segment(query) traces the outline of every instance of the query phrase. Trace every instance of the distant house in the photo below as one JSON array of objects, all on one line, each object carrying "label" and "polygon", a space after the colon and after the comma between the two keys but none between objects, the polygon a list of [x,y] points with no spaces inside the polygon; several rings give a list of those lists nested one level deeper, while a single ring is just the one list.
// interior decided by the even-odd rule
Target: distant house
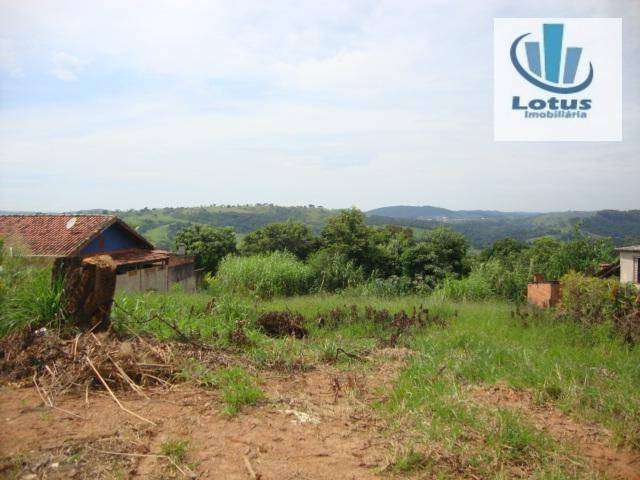
[{"label": "distant house", "polygon": [[618,248],[617,250],[620,256],[620,281],[624,283],[633,283],[640,286],[640,245],[632,246]]},{"label": "distant house", "polygon": [[0,237],[3,241],[5,254],[52,261],[57,258],[76,257],[84,258],[107,253],[114,260],[117,275],[116,290],[127,291],[166,291],[174,284],[179,283],[188,291],[195,290],[194,258],[155,249],[151,243],[115,215],[0,215]]}]

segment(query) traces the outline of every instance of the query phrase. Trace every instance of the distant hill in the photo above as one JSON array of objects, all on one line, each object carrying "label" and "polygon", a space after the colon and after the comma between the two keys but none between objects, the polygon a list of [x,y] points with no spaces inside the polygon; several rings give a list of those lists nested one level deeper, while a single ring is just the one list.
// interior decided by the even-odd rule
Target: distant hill
[{"label": "distant hill", "polygon": [[[376,209],[366,212],[368,224],[378,226],[394,224],[413,228],[418,237],[438,225],[446,225],[465,235],[474,248],[485,248],[496,240],[508,236],[525,241],[548,235],[560,238],[568,238],[577,223],[582,231],[591,235],[612,237],[617,245],[640,243],[640,210],[619,211],[607,210],[588,212],[561,212],[543,213],[505,212],[474,210],[462,210],[458,211],[437,207],[392,206]],[[121,211],[99,210],[86,211],[77,213],[115,213],[161,248],[170,248],[176,233],[186,226],[197,224],[233,227],[240,237],[269,223],[294,220],[308,225],[318,234],[330,216],[335,215],[340,211],[312,205],[286,207],[267,204],[252,205],[215,205],[196,207],[159,208]]]},{"label": "distant hill", "polygon": [[472,219],[493,218],[516,217],[526,217],[539,215],[539,213],[521,212],[504,212],[492,210],[451,210],[439,207],[429,206],[391,206],[374,209],[365,213],[370,216],[379,216],[395,218],[410,219],[436,220],[441,219]]}]

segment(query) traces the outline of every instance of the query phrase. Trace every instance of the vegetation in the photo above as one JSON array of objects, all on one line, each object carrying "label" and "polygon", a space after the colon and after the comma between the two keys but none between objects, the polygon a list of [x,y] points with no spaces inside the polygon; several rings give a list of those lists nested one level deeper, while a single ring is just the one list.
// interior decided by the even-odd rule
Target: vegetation
[{"label": "vegetation", "polygon": [[[417,235],[439,226],[448,226],[465,236],[472,247],[478,249],[487,248],[495,241],[505,237],[512,237],[522,241],[529,241],[542,236],[551,236],[563,240],[571,236],[573,227],[578,225],[582,233],[594,236],[611,237],[616,245],[640,243],[640,210],[620,211],[607,210],[594,212],[568,212],[537,214],[529,214],[513,212],[471,211],[458,212],[432,207],[395,207],[387,210],[379,209],[368,212],[365,221],[370,226],[398,225],[411,228]],[[120,211],[97,210],[96,213],[116,213],[161,248],[168,248],[174,245],[174,237],[183,228],[198,224],[220,227],[231,227],[242,236],[272,223],[292,221],[306,224],[315,234],[319,233],[330,217],[336,215],[338,211],[315,206],[282,207],[269,204],[252,205],[213,205],[197,207],[163,208]]]},{"label": "vegetation", "polygon": [[[613,433],[612,446],[640,450],[640,316],[636,288],[592,276],[600,263],[614,259],[613,241],[586,235],[577,228],[563,240],[545,236],[526,243],[516,238],[499,239],[483,251],[471,251],[465,237],[451,228],[439,226],[421,234],[401,226],[370,226],[362,213],[353,208],[328,219],[316,234],[302,224],[290,222],[267,226],[245,237],[238,251],[233,231],[194,224],[175,236],[208,272],[206,291],[190,294],[179,292],[118,295],[114,303],[112,329],[121,337],[181,342],[191,358],[176,365],[169,379],[194,383],[220,402],[222,411],[232,416],[267,397],[260,387],[261,371],[297,373],[325,363],[345,373],[377,372],[375,352],[407,352],[399,372],[376,392],[375,399],[359,398],[359,408],[373,408],[391,437],[403,439],[390,454],[389,471],[447,478],[472,477],[510,478],[514,473],[533,478],[582,478],[591,474],[574,445],[526,415],[540,407],[572,421],[600,425]],[[49,269],[30,267],[12,258],[2,258],[0,277],[0,336],[22,327],[59,326],[65,319],[60,307],[60,285],[51,281]],[[562,307],[543,311],[522,308],[526,287],[534,272],[563,280]],[[160,450],[177,464],[185,461],[187,443],[167,440]],[[231,362],[206,362],[206,355],[192,355],[189,349],[199,347],[235,360]],[[486,400],[493,394],[504,391],[520,406]]]},{"label": "vegetation", "polygon": [[217,384],[220,389],[225,406],[225,412],[232,415],[238,413],[244,405],[254,405],[265,396],[262,391],[257,385],[255,379],[240,367],[228,367],[217,372],[216,379]]},{"label": "vegetation", "polygon": [[22,259],[5,257],[0,265],[0,336],[17,329],[28,327],[34,330],[41,327],[52,327],[59,328],[63,326],[65,317],[62,307],[62,282],[60,278],[52,279],[50,268],[27,265]]},{"label": "vegetation", "polygon": [[287,251],[291,253],[301,260],[305,259],[318,248],[318,241],[313,235],[309,227],[299,222],[288,221],[288,222],[269,224],[255,231],[250,233],[244,237],[241,245],[240,250],[243,255],[249,255],[264,254],[279,251]]},{"label": "vegetation", "polygon": [[195,260],[196,268],[202,268],[208,272],[215,272],[221,260],[227,255],[236,251],[236,240],[234,232],[231,228],[215,228],[203,225],[193,225],[182,230],[175,236],[175,243],[176,249],[183,245],[187,254],[195,256]]},{"label": "vegetation", "polygon": [[231,293],[252,294],[262,298],[266,298],[307,293],[312,286],[313,278],[313,272],[311,268],[296,258],[292,253],[277,251],[272,253],[245,257],[228,256],[220,264],[217,275],[208,279],[212,288]]},{"label": "vegetation", "polygon": [[[317,362],[357,362],[351,358],[338,355],[338,347],[359,356],[395,337],[394,328],[374,312],[387,312],[392,319],[399,311],[410,312],[423,306],[429,310],[429,316],[446,320],[409,327],[410,331],[397,337],[397,345],[406,347],[415,353],[379,407],[392,423],[417,431],[421,444],[435,444],[470,457],[469,462],[488,473],[512,462],[525,462],[542,472],[555,469],[559,456],[565,456],[570,446],[559,445],[525,418],[509,410],[490,408],[476,401],[474,389],[500,385],[520,391],[530,392],[532,402],[554,406],[576,419],[599,423],[613,431],[615,444],[640,448],[640,387],[637,370],[640,360],[640,349],[618,336],[611,322],[586,325],[566,316],[557,317],[553,312],[519,313],[505,302],[480,302],[453,303],[436,297],[410,296],[397,297],[355,296],[344,294],[282,297],[256,303],[249,299],[218,297],[214,307],[210,308],[210,296],[205,294],[127,295],[125,304],[137,304],[142,311],[159,312],[183,331],[241,351],[260,368],[295,370]],[[191,365],[189,377],[214,389],[228,384],[230,391],[223,396],[230,412],[247,397],[250,404],[260,398],[243,372],[224,373],[224,381],[217,373]],[[269,336],[256,323],[263,312],[294,312],[302,317],[306,331],[304,338]],[[412,461],[422,457],[409,449],[399,453],[394,469],[429,468],[428,464]],[[130,319],[120,318],[131,328],[143,328],[167,339],[176,333],[155,321],[132,324]],[[238,328],[238,321],[248,342],[234,344],[234,336],[224,333]],[[487,438],[487,443],[469,445],[469,438]]]}]

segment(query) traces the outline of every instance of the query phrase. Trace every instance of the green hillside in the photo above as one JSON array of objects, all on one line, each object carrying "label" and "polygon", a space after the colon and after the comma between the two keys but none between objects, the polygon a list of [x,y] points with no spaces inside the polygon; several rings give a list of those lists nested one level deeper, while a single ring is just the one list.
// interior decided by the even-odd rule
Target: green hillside
[{"label": "green hillside", "polygon": [[[609,210],[590,212],[557,212],[537,214],[527,214],[516,212],[499,212],[475,210],[456,211],[433,207],[405,207],[401,206],[378,209],[367,212],[367,222],[371,225],[395,224],[413,228],[417,234],[441,225],[446,225],[466,236],[473,247],[484,248],[496,240],[508,236],[524,241],[547,235],[565,238],[569,236],[577,223],[586,234],[612,237],[617,245],[640,243],[640,210],[619,211]],[[339,211],[311,205],[286,207],[267,204],[252,205],[215,205],[196,207],[175,207],[120,211],[97,210],[92,212],[115,213],[161,248],[169,248],[176,233],[184,227],[194,224],[233,227],[240,237],[269,223],[291,220],[307,224],[318,234],[327,219]],[[427,219],[431,213],[437,219]],[[392,213],[402,215],[395,218]],[[381,211],[390,215],[380,215]]]}]

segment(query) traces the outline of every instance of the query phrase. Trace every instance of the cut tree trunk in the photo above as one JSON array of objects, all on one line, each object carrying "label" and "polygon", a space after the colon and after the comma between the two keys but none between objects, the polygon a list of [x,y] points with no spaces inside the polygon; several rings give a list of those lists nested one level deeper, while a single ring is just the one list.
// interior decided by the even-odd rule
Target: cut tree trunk
[{"label": "cut tree trunk", "polygon": [[55,260],[53,272],[54,278],[61,276],[63,284],[63,309],[68,320],[75,326],[83,330],[106,330],[110,324],[110,314],[115,291],[116,279],[116,266],[112,258],[108,255],[99,255],[86,258],[74,257],[60,258]]}]

